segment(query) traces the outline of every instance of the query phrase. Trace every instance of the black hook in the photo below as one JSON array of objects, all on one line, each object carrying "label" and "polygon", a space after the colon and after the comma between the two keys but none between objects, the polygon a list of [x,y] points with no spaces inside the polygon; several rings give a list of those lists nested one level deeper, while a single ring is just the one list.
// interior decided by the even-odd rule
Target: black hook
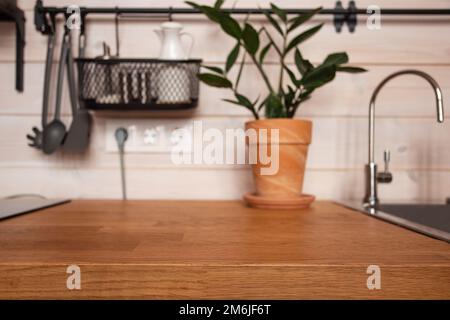
[{"label": "black hook", "polygon": [[341,1],[337,1],[335,7],[335,12],[334,17],[333,19],[336,32],[340,33],[342,29],[342,27],[345,21],[345,10],[342,5],[342,3]]},{"label": "black hook", "polygon": [[64,14],[64,34],[66,35],[70,33],[70,31],[68,25],[68,20],[71,15],[72,14],[70,14],[66,12]]},{"label": "black hook", "polygon": [[350,32],[353,33],[355,30],[357,23],[357,10],[355,1],[350,1],[349,4],[347,18],[347,25]]},{"label": "black hook", "polygon": [[340,33],[344,24],[347,24],[350,33],[354,33],[357,23],[357,9],[355,1],[350,1],[347,9],[344,8],[341,1],[337,1],[335,6],[334,23],[335,28],[336,32]]},{"label": "black hook", "polygon": [[169,21],[173,21],[172,15],[173,13],[173,7],[171,6],[170,5],[169,10],[168,17]]},{"label": "black hook", "polygon": [[82,11],[80,13],[80,32],[83,36],[85,33],[85,26],[87,13]]},{"label": "black hook", "polygon": [[115,33],[116,51],[116,55],[118,58],[120,54],[120,50],[119,27],[119,21],[120,13],[118,7],[116,7],[115,24]]},{"label": "black hook", "polygon": [[56,15],[57,14],[53,13],[48,14],[50,15],[50,31],[53,35],[56,31]]},{"label": "black hook", "polygon": [[35,5],[34,10],[34,22],[36,30],[40,32],[45,35],[51,34],[54,33],[56,24],[55,13],[48,13],[44,11],[43,10],[43,4],[41,0],[38,0]]}]

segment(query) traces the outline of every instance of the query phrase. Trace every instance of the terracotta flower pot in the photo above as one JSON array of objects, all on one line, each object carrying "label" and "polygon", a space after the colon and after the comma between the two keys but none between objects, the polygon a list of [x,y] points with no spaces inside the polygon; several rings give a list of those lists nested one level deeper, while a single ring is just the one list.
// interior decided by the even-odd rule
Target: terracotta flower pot
[{"label": "terracotta flower pot", "polygon": [[[257,163],[252,165],[252,169],[256,190],[255,196],[268,199],[294,199],[302,196],[304,176],[307,157],[308,147],[311,142],[312,132],[312,122],[307,120],[289,119],[266,119],[246,122],[245,126],[246,130],[253,129],[258,133],[263,129],[267,129],[263,133],[267,132],[267,141],[262,141],[258,136],[257,142],[258,148],[257,155]],[[260,153],[266,153],[274,160],[277,156],[271,155],[271,151],[276,151],[276,147],[273,143],[278,143],[279,154],[278,161],[278,171],[273,174],[262,174],[261,169],[269,167],[271,165],[261,163]],[[272,129],[279,129],[279,137],[278,142],[270,133]],[[255,143],[247,139],[249,147]],[[268,151],[266,152],[265,148],[266,146]]]}]

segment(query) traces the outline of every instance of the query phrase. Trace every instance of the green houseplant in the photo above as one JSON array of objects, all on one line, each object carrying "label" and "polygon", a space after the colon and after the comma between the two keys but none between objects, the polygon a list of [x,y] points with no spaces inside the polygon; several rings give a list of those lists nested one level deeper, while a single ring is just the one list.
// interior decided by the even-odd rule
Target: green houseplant
[{"label": "green houseplant", "polygon": [[[318,32],[323,24],[316,25],[305,30],[301,27],[322,9],[320,8],[298,15],[290,16],[282,9],[271,3],[271,9],[263,12],[268,23],[257,28],[249,21],[248,16],[242,24],[221,9],[225,0],[217,0],[214,6],[209,6],[186,2],[206,15],[210,21],[220,26],[224,33],[233,38],[237,42],[228,55],[224,67],[210,66],[203,66],[207,71],[198,74],[199,80],[210,86],[228,89],[234,94],[234,99],[223,99],[226,101],[243,107],[249,110],[256,120],[246,122],[246,128],[261,129],[279,129],[279,173],[263,177],[259,174],[260,162],[253,166],[257,196],[273,199],[294,199],[302,197],[302,187],[308,146],[311,140],[312,123],[308,120],[292,119],[303,102],[310,98],[313,92],[333,80],[338,72],[361,73],[366,69],[346,65],[350,59],[345,52],[330,53],[321,64],[315,65],[303,57],[299,46]],[[256,66],[260,77],[267,89],[263,96],[252,101],[238,90],[247,58]],[[270,51],[274,51],[279,59],[279,76],[277,80],[271,79],[264,68],[264,61]],[[237,64],[238,70],[235,79],[230,79],[229,72]],[[262,112],[266,119],[259,119]],[[288,63],[288,59],[292,59],[294,63]]]}]

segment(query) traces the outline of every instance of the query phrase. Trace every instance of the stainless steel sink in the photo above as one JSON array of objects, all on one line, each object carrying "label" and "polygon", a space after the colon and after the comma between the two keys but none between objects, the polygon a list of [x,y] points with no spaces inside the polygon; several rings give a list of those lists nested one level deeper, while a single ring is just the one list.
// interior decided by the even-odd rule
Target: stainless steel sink
[{"label": "stainless steel sink", "polygon": [[361,204],[349,202],[339,203],[350,208],[361,212],[373,217],[381,219],[426,235],[449,242],[450,242],[450,204],[380,204],[377,209],[365,207]]},{"label": "stainless steel sink", "polygon": [[399,76],[406,75],[413,75],[418,76],[426,80],[431,86],[435,95],[437,123],[442,123],[444,120],[443,95],[438,83],[428,74],[419,70],[408,70],[410,69],[396,72],[388,76],[378,84],[371,97],[369,105],[369,124],[368,155],[368,163],[365,168],[366,181],[365,186],[365,195],[362,203],[344,203],[345,206],[358,210],[372,216],[436,238],[450,242],[450,204],[383,204],[378,197],[378,183],[390,183],[394,180],[393,175],[389,170],[390,154],[390,150],[385,150],[384,157],[385,166],[383,172],[378,172],[377,165],[375,161],[375,103],[379,92],[389,81]]}]

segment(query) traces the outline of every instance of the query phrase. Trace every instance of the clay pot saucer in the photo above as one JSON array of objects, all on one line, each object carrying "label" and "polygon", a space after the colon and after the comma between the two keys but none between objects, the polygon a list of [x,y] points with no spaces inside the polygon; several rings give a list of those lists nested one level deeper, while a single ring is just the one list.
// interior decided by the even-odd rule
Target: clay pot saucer
[{"label": "clay pot saucer", "polygon": [[245,202],[250,206],[255,208],[266,209],[279,209],[283,210],[304,209],[308,208],[315,199],[314,195],[303,194],[300,196],[289,198],[272,198],[261,196],[251,193],[245,193],[244,198]]}]

